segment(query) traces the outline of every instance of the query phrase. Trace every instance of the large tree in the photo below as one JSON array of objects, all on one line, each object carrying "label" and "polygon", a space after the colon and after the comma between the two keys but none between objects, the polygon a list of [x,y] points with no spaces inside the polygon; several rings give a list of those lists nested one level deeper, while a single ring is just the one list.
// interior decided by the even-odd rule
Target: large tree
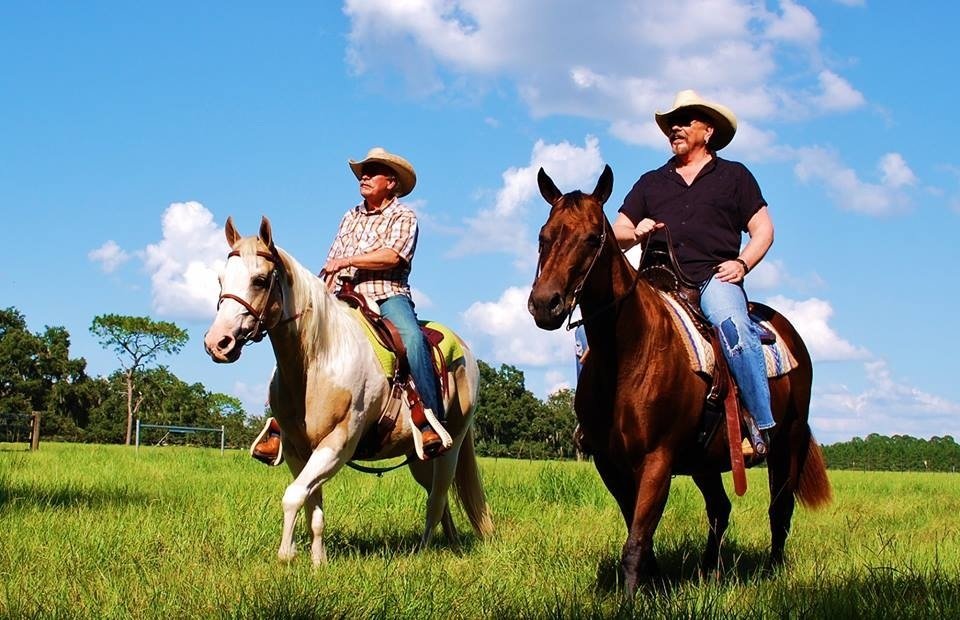
[{"label": "large tree", "polygon": [[125,442],[128,446],[131,442],[133,420],[143,398],[141,393],[134,404],[134,386],[137,373],[152,362],[162,353],[173,354],[179,352],[189,339],[188,333],[171,322],[155,321],[147,317],[139,317],[107,314],[95,317],[90,328],[91,332],[98,338],[101,345],[114,351],[118,358],[125,378],[126,390],[127,417]]},{"label": "large tree", "polygon": [[89,380],[85,373],[86,362],[83,358],[73,359],[69,358],[70,336],[65,328],[47,326],[42,333],[33,333],[28,330],[25,318],[17,309],[11,307],[6,309],[0,309],[0,413],[19,413],[28,414],[35,411],[44,411],[48,413],[74,415],[72,404]]}]

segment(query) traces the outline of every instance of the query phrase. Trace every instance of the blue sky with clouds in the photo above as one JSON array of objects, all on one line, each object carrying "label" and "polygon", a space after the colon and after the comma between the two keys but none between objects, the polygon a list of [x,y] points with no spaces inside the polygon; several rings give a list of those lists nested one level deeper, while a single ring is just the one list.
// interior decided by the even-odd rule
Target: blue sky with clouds
[{"label": "blue sky with clouds", "polygon": [[250,410],[259,413],[273,357],[267,344],[249,347],[236,365],[215,366],[202,351],[202,334],[212,318],[217,295],[216,273],[225,258],[222,224],[232,214],[241,232],[255,233],[261,213],[271,217],[277,242],[313,270],[321,267],[341,214],[359,198],[346,162],[378,144],[402,154],[415,164],[420,182],[407,201],[421,216],[421,235],[412,280],[421,315],[449,323],[465,337],[484,361],[521,367],[529,387],[541,396],[574,380],[571,333],[538,331],[524,308],[535,262],[535,238],[548,210],[536,190],[535,173],[542,164],[563,190],[591,189],[606,162],[617,180],[606,212],[611,219],[638,175],[663,163],[670,151],[651,118],[685,87],[728,105],[739,115],[739,133],[722,155],[745,162],[758,178],[776,223],[776,241],[765,262],[748,277],[749,294],[782,310],[802,332],[815,359],[814,431],[826,443],[868,433],[960,436],[960,384],[948,364],[960,342],[949,321],[958,302],[956,233],[960,219],[960,160],[953,149],[959,136],[949,110],[958,95],[953,65],[956,9],[947,4],[833,0],[750,2],[741,0],[653,1],[351,0],[267,7],[259,3],[4,3],[0,10],[0,202],[7,266],[0,274],[0,305],[18,307],[34,330],[63,324],[73,337],[72,355],[86,357],[91,374],[109,374],[118,364],[87,332],[94,315],[108,313],[147,315],[189,328],[192,341],[180,355],[164,360],[179,376],[240,397]]}]

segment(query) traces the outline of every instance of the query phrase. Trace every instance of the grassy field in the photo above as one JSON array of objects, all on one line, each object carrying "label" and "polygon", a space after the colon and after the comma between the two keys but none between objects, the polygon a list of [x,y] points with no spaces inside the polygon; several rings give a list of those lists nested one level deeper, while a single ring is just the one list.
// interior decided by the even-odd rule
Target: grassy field
[{"label": "grassy field", "polygon": [[454,514],[466,542],[461,549],[448,548],[438,531],[437,544],[425,553],[411,553],[420,534],[424,496],[405,471],[378,478],[346,469],[325,487],[329,565],[316,571],[310,564],[302,522],[298,536],[301,553],[291,565],[280,565],[275,556],[280,530],[280,498],[290,476],[285,468],[267,469],[241,453],[193,448],[141,448],[43,443],[38,453],[25,452],[22,445],[0,444],[0,617],[272,618],[588,618],[837,617],[960,618],[960,477],[954,474],[830,472],[836,500],[826,511],[797,510],[788,547],[788,568],[772,575],[762,571],[768,539],[764,470],[749,472],[750,492],[735,500],[722,579],[699,579],[696,563],[706,533],[700,494],[687,478],[676,478],[656,542],[665,580],[640,592],[633,607],[623,603],[617,566],[626,528],[591,464],[483,459],[481,465],[498,532],[491,541],[478,542],[457,510]]}]

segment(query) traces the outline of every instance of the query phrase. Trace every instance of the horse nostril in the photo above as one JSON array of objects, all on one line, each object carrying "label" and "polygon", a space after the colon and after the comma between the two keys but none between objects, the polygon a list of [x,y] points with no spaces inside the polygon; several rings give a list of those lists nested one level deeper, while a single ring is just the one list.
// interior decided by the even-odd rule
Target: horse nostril
[{"label": "horse nostril", "polygon": [[217,348],[221,351],[226,351],[232,348],[234,342],[234,338],[229,335],[225,335],[219,340],[217,344]]},{"label": "horse nostril", "polygon": [[562,298],[559,293],[555,293],[551,298],[549,304],[548,309],[551,314],[555,316],[561,314],[563,310]]}]

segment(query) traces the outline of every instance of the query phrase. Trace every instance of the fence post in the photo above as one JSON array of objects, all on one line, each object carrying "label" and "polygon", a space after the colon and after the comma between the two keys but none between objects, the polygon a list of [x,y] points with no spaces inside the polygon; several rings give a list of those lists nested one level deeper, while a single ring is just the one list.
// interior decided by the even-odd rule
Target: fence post
[{"label": "fence post", "polygon": [[220,444],[221,452],[221,456],[223,456],[225,447],[225,425],[221,425],[221,446]]},{"label": "fence post", "polygon": [[31,438],[30,451],[36,451],[39,447],[40,425],[41,414],[37,411],[33,411],[33,416],[31,434]]}]

